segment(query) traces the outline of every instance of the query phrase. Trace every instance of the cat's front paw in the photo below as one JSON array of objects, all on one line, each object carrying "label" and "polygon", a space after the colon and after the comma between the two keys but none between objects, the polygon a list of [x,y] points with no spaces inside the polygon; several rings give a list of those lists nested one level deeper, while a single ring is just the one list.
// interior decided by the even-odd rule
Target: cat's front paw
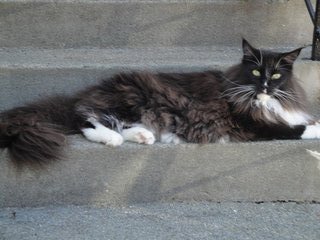
[{"label": "cat's front paw", "polygon": [[108,146],[116,147],[121,145],[124,141],[123,137],[119,134],[116,132],[115,132],[111,134],[107,137],[105,142],[104,143]]},{"label": "cat's front paw", "polygon": [[137,134],[135,137],[138,143],[143,144],[147,144],[149,145],[154,144],[155,140],[154,134],[149,131],[142,131],[138,133]]},{"label": "cat's front paw", "polygon": [[127,129],[123,130],[123,131],[122,135],[125,140],[142,144],[146,144],[149,145],[154,144],[155,140],[156,140],[154,134],[150,131],[144,128],[140,127],[134,127]]},{"label": "cat's front paw", "polygon": [[82,129],[83,135],[89,140],[94,142],[98,142],[106,144],[106,145],[115,147],[120,145],[122,144],[124,140],[122,136],[118,133],[114,131],[104,127],[97,127],[94,129],[95,128],[90,128]]},{"label": "cat's front paw", "polygon": [[301,139],[320,139],[320,124],[318,123],[317,123],[313,125],[307,125],[305,130],[301,136]]}]

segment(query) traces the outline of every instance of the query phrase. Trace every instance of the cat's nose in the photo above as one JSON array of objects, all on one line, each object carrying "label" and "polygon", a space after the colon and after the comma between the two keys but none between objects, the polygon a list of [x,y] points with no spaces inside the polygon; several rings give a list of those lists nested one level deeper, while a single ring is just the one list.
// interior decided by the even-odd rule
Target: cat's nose
[{"label": "cat's nose", "polygon": [[267,94],[268,92],[267,88],[263,87],[261,87],[258,91],[258,93],[263,93]]},{"label": "cat's nose", "polygon": [[267,81],[264,81],[263,85],[261,86],[261,90],[263,93],[267,93],[268,85]]}]

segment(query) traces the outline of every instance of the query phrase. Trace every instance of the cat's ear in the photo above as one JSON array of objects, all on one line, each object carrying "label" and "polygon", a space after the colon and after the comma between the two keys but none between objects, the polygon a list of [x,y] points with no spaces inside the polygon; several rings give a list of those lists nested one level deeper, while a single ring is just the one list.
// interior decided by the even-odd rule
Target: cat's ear
[{"label": "cat's ear", "polygon": [[256,49],[250,45],[248,41],[246,39],[242,38],[242,46],[244,58],[246,56],[250,57],[251,56],[255,56],[255,53]]},{"label": "cat's ear", "polygon": [[294,62],[298,57],[300,53],[303,48],[303,47],[296,49],[290,52],[284,53],[283,52],[281,59],[285,61],[290,64],[293,64]]}]

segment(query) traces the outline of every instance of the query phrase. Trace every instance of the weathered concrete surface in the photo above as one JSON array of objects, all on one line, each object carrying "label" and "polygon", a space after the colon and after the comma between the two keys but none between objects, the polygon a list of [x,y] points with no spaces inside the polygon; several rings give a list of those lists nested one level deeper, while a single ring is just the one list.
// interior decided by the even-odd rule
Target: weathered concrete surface
[{"label": "weathered concrete surface", "polygon": [[294,70],[295,74],[298,78],[301,85],[304,89],[307,95],[307,97],[310,103],[311,109],[313,109],[312,112],[319,114],[320,112],[320,61],[316,62],[317,61],[302,61],[295,65],[295,69]]},{"label": "weathered concrete surface", "polygon": [[258,240],[272,240],[276,239],[287,240],[318,240],[320,236],[320,205],[316,204],[273,203],[256,204],[252,203],[195,203],[189,204],[176,203],[172,204],[143,204],[122,208],[109,207],[105,208],[80,207],[68,206],[62,207],[28,208],[19,209],[14,208],[0,209],[0,240],[33,240],[37,239],[56,240],[64,239],[73,240],[103,239],[118,240],[122,239],[139,240],[160,240],[175,239],[179,240],[210,239],[228,240],[232,239],[241,240],[253,239]]},{"label": "weathered concrete surface", "polygon": [[[23,104],[30,101],[56,93],[61,94],[63,93],[70,94],[87,86],[121,71],[137,70],[168,71],[177,71],[182,72],[199,71],[207,69],[219,69],[223,70],[239,62],[242,56],[240,46],[241,39],[238,39],[238,48],[216,47],[198,47],[188,48],[184,47],[162,48],[108,49],[59,49],[47,50],[30,48],[26,49],[0,49],[0,111],[6,109]],[[320,89],[320,63],[307,60],[310,56],[311,49],[307,48],[303,50],[300,58],[295,65],[295,73],[301,78],[303,87],[307,90],[308,99],[312,104],[315,113],[319,113],[318,107],[319,103]],[[289,51],[294,48],[282,48],[278,51]]]},{"label": "weathered concrete surface", "polygon": [[146,1],[135,0],[131,1],[122,1],[108,0],[104,1],[84,0],[79,1],[67,0],[57,1],[43,0],[39,1],[3,0],[0,3],[0,47],[30,47],[53,48],[80,48],[86,46],[92,46],[101,48],[114,47],[179,46],[209,46],[216,45],[237,46],[239,37],[244,36],[253,41],[259,42],[261,46],[290,46],[311,44],[313,27],[303,0],[274,0],[270,1],[260,0],[245,1],[241,0],[232,0],[224,1],[220,0],[198,1],[193,0],[187,1],[183,0],[167,1],[150,0]]},{"label": "weathered concrete surface", "polygon": [[138,69],[173,71],[193,71],[206,69],[225,65],[230,66],[234,61],[237,62],[241,55],[240,49],[228,48],[207,47],[187,48],[180,47],[178,48],[148,48],[126,49],[69,49],[65,50],[61,49],[46,50],[40,49],[0,49],[0,111],[15,106],[55,93],[72,93],[89,85],[96,83],[103,78],[109,77],[113,74],[123,71]]},{"label": "weathered concrete surface", "polygon": [[66,151],[66,160],[49,165],[45,170],[24,170],[18,174],[7,161],[5,152],[1,153],[0,160],[0,207],[21,206],[36,206],[78,204],[101,205],[128,205],[136,203],[186,201],[273,201],[280,200],[309,201],[320,201],[320,167],[319,160],[310,155],[305,149],[320,151],[320,141],[278,141],[254,143],[213,144],[205,145],[188,144],[174,145],[157,144],[152,146],[143,146],[136,144],[126,144],[118,148],[113,148],[98,144],[88,142],[81,137],[76,136],[70,138],[70,146]]}]

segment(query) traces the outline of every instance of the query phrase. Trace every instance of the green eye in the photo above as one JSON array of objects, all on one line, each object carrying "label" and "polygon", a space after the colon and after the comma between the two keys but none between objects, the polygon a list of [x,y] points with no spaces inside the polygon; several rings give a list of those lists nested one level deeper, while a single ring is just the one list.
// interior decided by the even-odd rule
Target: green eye
[{"label": "green eye", "polygon": [[261,75],[260,71],[259,71],[255,69],[252,71],[252,74],[257,77],[260,77]]},{"label": "green eye", "polygon": [[275,73],[277,74],[273,74],[271,77],[272,80],[276,80],[280,78],[281,76],[281,74],[279,73]]}]

